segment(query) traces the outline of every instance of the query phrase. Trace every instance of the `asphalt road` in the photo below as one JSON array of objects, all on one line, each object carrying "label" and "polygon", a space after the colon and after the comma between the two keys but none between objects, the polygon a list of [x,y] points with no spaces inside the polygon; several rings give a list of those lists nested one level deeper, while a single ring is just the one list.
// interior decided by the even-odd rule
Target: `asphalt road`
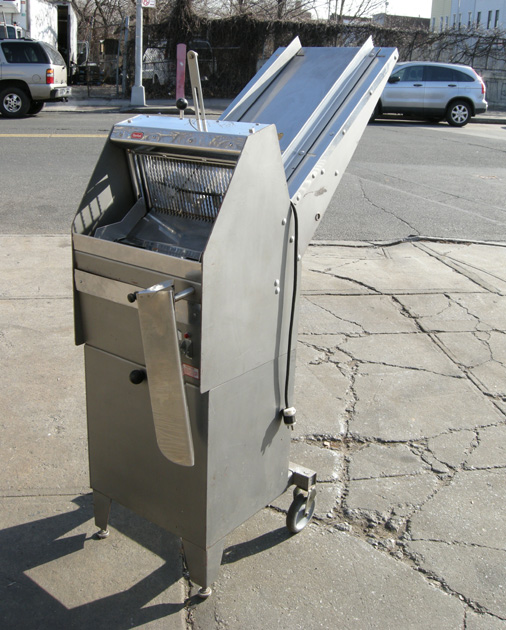
[{"label": "asphalt road", "polygon": [[[373,241],[402,239],[411,235],[463,239],[506,241],[506,126],[473,123],[462,129],[453,129],[444,124],[383,121],[369,125],[315,237],[322,240]],[[124,114],[43,112],[39,116],[22,120],[0,119],[0,137],[2,152],[0,217],[2,233],[68,233],[76,209],[108,133],[114,123],[128,117]]]},{"label": "asphalt road", "polygon": [[369,125],[361,141],[316,235],[317,239],[373,241],[405,238],[411,235],[446,238],[506,241],[506,126],[471,123],[463,129],[452,128],[443,123],[437,124],[387,121]]}]

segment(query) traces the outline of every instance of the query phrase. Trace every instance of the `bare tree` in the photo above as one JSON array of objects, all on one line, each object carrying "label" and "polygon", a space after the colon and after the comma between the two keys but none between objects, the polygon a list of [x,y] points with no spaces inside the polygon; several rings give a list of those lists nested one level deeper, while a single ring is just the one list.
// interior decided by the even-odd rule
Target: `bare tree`
[{"label": "bare tree", "polygon": [[207,5],[209,13],[204,17],[213,16],[218,17],[248,15],[261,19],[271,20],[296,19],[306,19],[312,17],[312,13],[315,12],[318,0],[229,0],[229,2],[211,1]]},{"label": "bare tree", "polygon": [[345,22],[350,23],[356,22],[376,12],[379,12],[385,8],[385,0],[329,0],[329,21],[334,23],[341,24]]}]

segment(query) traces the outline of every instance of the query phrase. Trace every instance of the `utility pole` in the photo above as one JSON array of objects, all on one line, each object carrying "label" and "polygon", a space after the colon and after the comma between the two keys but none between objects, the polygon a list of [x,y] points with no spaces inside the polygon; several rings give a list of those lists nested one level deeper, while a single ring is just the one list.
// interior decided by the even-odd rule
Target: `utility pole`
[{"label": "utility pole", "polygon": [[136,9],[136,24],[135,47],[135,79],[131,94],[131,105],[137,107],[142,107],[146,106],[145,93],[142,83],[142,66],[143,44],[143,29],[142,0],[137,0]]},{"label": "utility pole", "polygon": [[123,59],[122,82],[122,97],[125,98],[126,94],[126,89],[127,67],[127,51],[128,47],[129,25],[129,17],[126,15],[124,23],[124,31],[123,54]]}]

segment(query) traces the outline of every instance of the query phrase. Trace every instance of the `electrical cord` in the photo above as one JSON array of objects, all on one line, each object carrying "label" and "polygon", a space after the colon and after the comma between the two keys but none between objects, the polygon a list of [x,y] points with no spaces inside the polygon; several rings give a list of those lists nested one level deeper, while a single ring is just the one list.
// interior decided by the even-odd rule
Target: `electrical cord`
[{"label": "electrical cord", "polygon": [[285,412],[289,409],[293,409],[293,413],[290,415],[284,413],[284,423],[293,425],[295,422],[295,410],[290,407],[288,402],[289,394],[290,369],[291,361],[292,343],[293,331],[297,298],[298,280],[298,215],[294,204],[290,201],[290,206],[294,221],[294,267],[293,271],[294,275],[289,328],[288,339],[288,348],[285,387]]}]

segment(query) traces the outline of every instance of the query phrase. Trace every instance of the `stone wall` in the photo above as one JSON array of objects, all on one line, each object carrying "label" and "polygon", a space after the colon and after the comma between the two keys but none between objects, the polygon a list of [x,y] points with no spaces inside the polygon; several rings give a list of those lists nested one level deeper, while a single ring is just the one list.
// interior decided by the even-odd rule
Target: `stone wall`
[{"label": "stone wall", "polygon": [[483,78],[487,88],[487,100],[489,104],[489,109],[498,110],[506,110],[506,70],[486,70],[480,71],[478,67],[476,70]]}]

